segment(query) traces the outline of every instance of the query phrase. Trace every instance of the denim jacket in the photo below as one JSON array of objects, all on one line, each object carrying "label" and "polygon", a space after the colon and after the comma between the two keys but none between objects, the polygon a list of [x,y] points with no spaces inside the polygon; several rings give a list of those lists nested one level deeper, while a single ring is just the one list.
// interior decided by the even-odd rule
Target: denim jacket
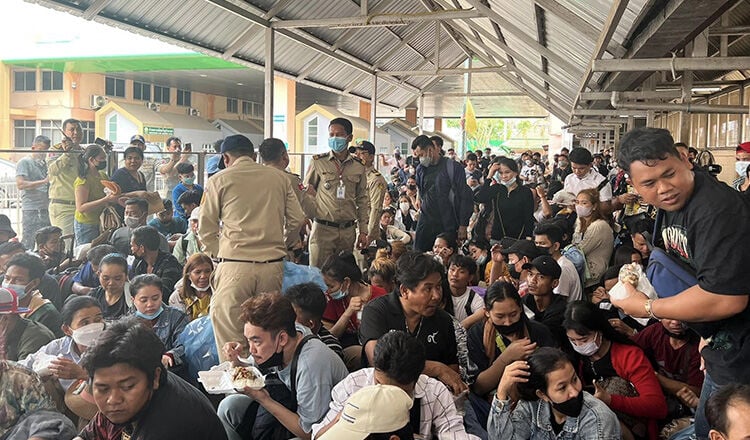
[{"label": "denim jacket", "polygon": [[562,429],[559,434],[555,434],[550,421],[551,417],[551,404],[540,400],[531,402],[519,401],[514,411],[509,410],[511,405],[510,400],[500,401],[494,398],[488,424],[488,430],[489,438],[495,439],[552,440],[594,439],[603,440],[619,440],[621,436],[620,425],[616,416],[605,404],[588,393],[584,391],[584,403],[580,414],[578,418],[568,417]]},{"label": "denim jacket", "polygon": [[166,353],[172,355],[174,360],[175,365],[181,365],[184,361],[185,351],[183,345],[177,342],[178,337],[183,331],[189,321],[186,314],[177,309],[165,305],[163,311],[155,321],[153,325],[153,331],[165,345]]}]

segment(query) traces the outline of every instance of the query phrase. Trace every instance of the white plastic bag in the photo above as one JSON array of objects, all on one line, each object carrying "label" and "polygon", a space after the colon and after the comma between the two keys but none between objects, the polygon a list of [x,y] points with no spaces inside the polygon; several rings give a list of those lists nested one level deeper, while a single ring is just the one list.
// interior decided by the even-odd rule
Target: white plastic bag
[{"label": "white plastic bag", "polygon": [[[634,286],[636,290],[641,292],[648,296],[649,299],[657,299],[658,295],[645,274],[641,266],[636,263],[631,263],[623,266],[620,270],[617,284],[613,286],[609,293],[610,299],[619,300],[627,298],[628,294],[626,289],[623,283],[628,283]],[[633,318],[644,326],[649,322],[648,318]]]}]

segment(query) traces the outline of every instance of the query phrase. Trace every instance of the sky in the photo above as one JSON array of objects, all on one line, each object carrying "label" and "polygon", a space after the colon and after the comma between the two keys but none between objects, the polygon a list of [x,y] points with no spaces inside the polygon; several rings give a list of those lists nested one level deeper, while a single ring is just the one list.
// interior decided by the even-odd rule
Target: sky
[{"label": "sky", "polygon": [[11,60],[63,57],[71,57],[168,54],[189,53],[193,52],[176,46],[92,21],[88,21],[70,14],[53,10],[36,4],[27,3],[22,0],[1,0],[3,5],[0,17],[0,41],[4,42],[0,47],[0,59]]}]

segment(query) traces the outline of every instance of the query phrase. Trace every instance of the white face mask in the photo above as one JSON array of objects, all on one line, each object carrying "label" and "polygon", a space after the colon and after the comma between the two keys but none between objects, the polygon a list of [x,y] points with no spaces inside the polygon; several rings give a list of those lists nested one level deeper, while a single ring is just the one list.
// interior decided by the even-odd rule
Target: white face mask
[{"label": "white face mask", "polygon": [[105,328],[105,325],[102,321],[97,323],[92,323],[74,330],[72,334],[72,338],[78,345],[86,347],[91,347],[95,342],[97,338]]},{"label": "white face mask", "polygon": [[578,217],[589,217],[594,209],[590,206],[586,206],[576,205],[575,209]]},{"label": "white face mask", "polygon": [[399,205],[400,210],[404,212],[408,212],[410,205],[408,202],[400,202]]},{"label": "white face mask", "polygon": [[746,175],[746,170],[748,166],[749,164],[750,166],[750,161],[737,161],[735,165],[735,169],[737,173],[740,177],[745,177]]},{"label": "white face mask", "polygon": [[595,335],[594,339],[581,345],[577,345],[571,341],[571,345],[575,351],[583,356],[589,357],[595,354],[599,350],[600,346],[596,341],[597,337]]},{"label": "white face mask", "polygon": [[207,286],[202,288],[191,282],[191,287],[195,289],[196,291],[201,292],[205,292],[209,290],[210,289],[210,285]]}]

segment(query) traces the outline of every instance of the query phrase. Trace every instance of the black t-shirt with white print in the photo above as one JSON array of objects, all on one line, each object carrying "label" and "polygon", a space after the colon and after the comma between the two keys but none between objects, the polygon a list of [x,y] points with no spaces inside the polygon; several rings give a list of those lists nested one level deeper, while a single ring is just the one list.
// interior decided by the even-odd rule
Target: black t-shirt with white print
[{"label": "black t-shirt with white print", "polygon": [[[750,271],[747,266],[750,261],[750,207],[746,198],[725,184],[706,173],[694,172],[695,187],[691,197],[680,211],[666,213],[661,233],[666,251],[674,257],[688,264],[695,271],[699,286],[709,292],[722,295],[750,295]],[[710,337],[710,344],[702,351],[708,373],[714,381],[720,384],[735,382],[750,384],[750,339],[750,307],[735,316],[716,322],[688,324],[697,332],[706,338]]]}]

